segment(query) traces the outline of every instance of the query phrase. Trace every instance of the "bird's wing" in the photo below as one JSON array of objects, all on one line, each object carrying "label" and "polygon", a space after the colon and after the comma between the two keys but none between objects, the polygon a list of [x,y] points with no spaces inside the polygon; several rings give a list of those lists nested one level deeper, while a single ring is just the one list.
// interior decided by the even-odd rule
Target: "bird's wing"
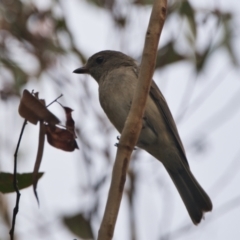
[{"label": "bird's wing", "polygon": [[172,134],[172,135],[175,140],[175,141],[180,153],[188,167],[188,163],[183,145],[179,135],[178,132],[175,122],[169,108],[165,99],[163,95],[158,87],[154,81],[152,79],[152,82],[149,94],[150,94],[150,96],[153,100],[158,108],[164,119],[165,119],[166,125],[169,129],[169,130]]}]

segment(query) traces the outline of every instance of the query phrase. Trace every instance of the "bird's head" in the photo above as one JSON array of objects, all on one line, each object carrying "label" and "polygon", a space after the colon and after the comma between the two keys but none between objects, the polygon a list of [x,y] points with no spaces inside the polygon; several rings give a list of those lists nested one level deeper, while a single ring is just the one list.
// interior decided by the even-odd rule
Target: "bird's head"
[{"label": "bird's head", "polygon": [[127,67],[132,67],[137,68],[137,66],[135,60],[128,56],[120,52],[116,51],[105,50],[97,53],[93,55],[89,58],[87,62],[84,66],[73,71],[74,73],[81,74],[90,74],[98,83],[102,77],[110,71],[120,67],[126,66]]}]

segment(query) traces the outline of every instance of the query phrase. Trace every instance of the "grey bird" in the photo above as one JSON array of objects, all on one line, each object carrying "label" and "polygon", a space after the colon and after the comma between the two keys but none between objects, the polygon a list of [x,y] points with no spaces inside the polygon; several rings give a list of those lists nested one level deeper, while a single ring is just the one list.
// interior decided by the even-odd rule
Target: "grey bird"
[{"label": "grey bird", "polygon": [[[154,81],[152,81],[149,95],[147,99],[146,108],[143,120],[143,127],[140,134],[137,146],[145,150],[161,162],[169,174],[179,193],[194,224],[200,223],[204,213],[212,210],[212,203],[209,197],[194,177],[190,169],[182,142],[175,123],[166,101],[160,90]],[[96,53],[89,58],[85,66],[75,70],[74,73],[83,74],[90,74],[96,80],[99,85],[99,98],[101,106],[111,122],[121,134],[125,121],[128,115],[136,86],[138,80],[139,68],[135,60],[120,52],[107,50]]]}]

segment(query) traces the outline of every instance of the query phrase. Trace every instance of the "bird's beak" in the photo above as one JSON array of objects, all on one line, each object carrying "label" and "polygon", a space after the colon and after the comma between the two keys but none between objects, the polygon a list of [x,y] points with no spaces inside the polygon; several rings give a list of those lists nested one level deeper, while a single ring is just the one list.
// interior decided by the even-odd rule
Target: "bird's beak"
[{"label": "bird's beak", "polygon": [[82,67],[74,70],[73,73],[80,74],[88,74],[89,73],[89,69],[85,66]]}]

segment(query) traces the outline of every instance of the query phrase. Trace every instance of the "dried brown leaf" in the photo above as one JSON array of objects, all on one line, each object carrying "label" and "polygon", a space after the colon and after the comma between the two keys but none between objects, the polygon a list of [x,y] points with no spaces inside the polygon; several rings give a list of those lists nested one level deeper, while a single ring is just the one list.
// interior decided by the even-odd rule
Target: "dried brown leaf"
[{"label": "dried brown leaf", "polygon": [[69,130],[60,128],[55,126],[47,125],[46,126],[46,133],[49,144],[56,148],[61,149],[65,151],[69,151],[70,152],[76,150],[74,149],[79,149],[79,148],[76,141],[74,136]]},{"label": "dried brown leaf", "polygon": [[43,100],[40,100],[33,96],[29,91],[25,89],[22,96],[19,107],[19,115],[26,119],[30,122],[36,125],[38,121],[42,120],[50,124],[54,125],[60,123],[59,119],[46,108],[44,103]]}]

